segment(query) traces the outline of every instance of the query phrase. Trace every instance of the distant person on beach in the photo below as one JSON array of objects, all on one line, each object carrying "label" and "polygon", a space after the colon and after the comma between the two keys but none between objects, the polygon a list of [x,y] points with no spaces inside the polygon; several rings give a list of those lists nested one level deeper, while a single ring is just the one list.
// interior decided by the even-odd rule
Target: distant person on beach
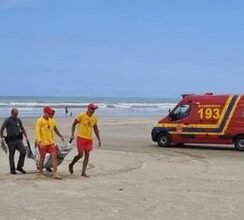
[{"label": "distant person on beach", "polygon": [[68,114],[69,111],[67,106],[65,106],[65,115],[67,118]]},{"label": "distant person on beach", "polygon": [[40,155],[39,166],[40,177],[45,177],[43,174],[43,165],[46,153],[51,153],[53,172],[53,177],[56,179],[60,179],[62,178],[58,175],[57,168],[57,151],[56,146],[54,141],[54,137],[55,133],[64,141],[64,139],[57,128],[55,119],[53,117],[55,110],[48,106],[47,106],[43,109],[44,115],[38,119],[36,123],[35,129],[35,133],[36,141],[39,151]]},{"label": "distant person on beach", "polygon": [[[24,127],[20,118],[18,118],[18,110],[14,107],[11,111],[11,116],[5,119],[1,127],[0,132],[1,142],[6,142],[8,146],[9,152],[9,157],[10,173],[13,174],[17,174],[16,171],[14,158],[15,152],[17,149],[19,152],[19,158],[17,166],[17,171],[21,172],[21,173],[25,174],[26,172],[23,168],[26,154],[26,150],[23,143],[23,135],[24,135],[27,142],[29,142],[26,131],[25,131]],[[4,139],[3,134],[5,128],[6,130],[7,135]]]},{"label": "distant person on beach", "polygon": [[74,157],[72,161],[69,165],[69,171],[72,175],[73,173],[73,167],[76,162],[82,158],[84,152],[85,156],[84,154],[83,166],[81,175],[85,177],[89,177],[86,173],[86,169],[89,161],[89,155],[93,148],[92,132],[94,131],[98,140],[98,145],[100,148],[101,144],[101,143],[98,126],[97,125],[97,119],[95,115],[94,114],[95,110],[99,107],[92,103],[87,106],[87,111],[79,114],[74,121],[72,125],[71,136],[71,142],[74,138],[74,134],[77,123],[78,124],[77,145],[78,154]]}]

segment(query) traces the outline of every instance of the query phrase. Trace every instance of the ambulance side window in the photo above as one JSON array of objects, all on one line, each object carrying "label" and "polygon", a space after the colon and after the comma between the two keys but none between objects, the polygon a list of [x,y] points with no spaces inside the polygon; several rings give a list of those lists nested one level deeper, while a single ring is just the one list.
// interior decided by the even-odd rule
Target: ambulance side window
[{"label": "ambulance side window", "polygon": [[190,105],[186,104],[181,104],[183,105],[179,105],[170,115],[170,118],[175,121],[178,120],[185,118],[188,116],[189,116],[190,112]]}]

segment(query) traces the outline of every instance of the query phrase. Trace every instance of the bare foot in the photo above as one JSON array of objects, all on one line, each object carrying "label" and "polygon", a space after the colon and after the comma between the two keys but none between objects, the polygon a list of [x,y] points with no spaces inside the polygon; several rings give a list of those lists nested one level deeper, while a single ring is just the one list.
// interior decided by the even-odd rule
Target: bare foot
[{"label": "bare foot", "polygon": [[41,178],[45,179],[47,177],[42,173],[38,173],[38,176]]},{"label": "bare foot", "polygon": [[81,176],[88,178],[91,177],[85,173],[82,173]]},{"label": "bare foot", "polygon": [[54,175],[53,178],[58,180],[62,180],[62,177],[58,175]]}]

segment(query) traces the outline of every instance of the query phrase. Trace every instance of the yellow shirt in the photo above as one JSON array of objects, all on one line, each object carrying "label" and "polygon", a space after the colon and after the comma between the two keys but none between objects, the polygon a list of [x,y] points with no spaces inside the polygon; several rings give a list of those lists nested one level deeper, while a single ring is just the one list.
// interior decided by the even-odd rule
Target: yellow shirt
[{"label": "yellow shirt", "polygon": [[94,125],[98,124],[97,123],[97,119],[96,116],[92,115],[91,117],[86,114],[88,113],[84,112],[80,114],[76,117],[76,120],[79,122],[78,127],[78,137],[86,138],[87,139],[92,140],[92,132]]},{"label": "yellow shirt", "polygon": [[52,130],[52,132],[54,143],[55,141],[55,132],[54,128],[56,127],[56,120],[53,118],[49,118]]},{"label": "yellow shirt", "polygon": [[45,119],[44,117],[40,117],[37,121],[36,123],[35,130],[35,137],[37,141],[37,143],[41,143],[43,145],[47,145],[54,144],[54,129],[56,125],[56,123],[54,119]]}]

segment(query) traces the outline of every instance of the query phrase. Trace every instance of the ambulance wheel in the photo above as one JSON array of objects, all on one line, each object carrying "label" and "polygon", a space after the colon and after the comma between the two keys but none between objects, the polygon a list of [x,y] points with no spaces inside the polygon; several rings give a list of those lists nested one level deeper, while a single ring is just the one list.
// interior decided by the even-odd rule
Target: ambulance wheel
[{"label": "ambulance wheel", "polygon": [[167,133],[160,133],[157,137],[157,142],[159,146],[164,147],[168,147],[170,146],[172,141],[170,135]]},{"label": "ambulance wheel", "polygon": [[240,151],[244,151],[244,136],[239,136],[235,139],[234,143],[235,147],[235,149]]}]

